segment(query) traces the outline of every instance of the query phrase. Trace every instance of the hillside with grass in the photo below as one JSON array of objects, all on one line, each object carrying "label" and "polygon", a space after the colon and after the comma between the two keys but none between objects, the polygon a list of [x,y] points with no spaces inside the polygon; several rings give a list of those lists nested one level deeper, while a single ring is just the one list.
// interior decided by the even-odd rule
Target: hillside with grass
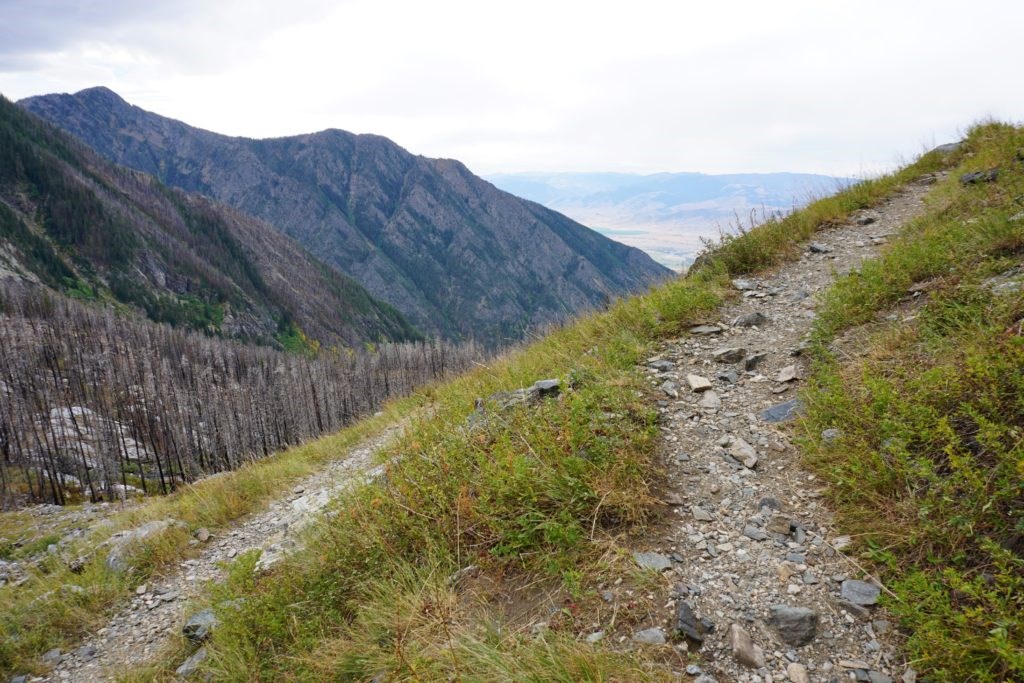
[{"label": "hillside with grass", "polygon": [[[228,680],[687,680],[733,680],[1004,681],[1024,678],[1024,559],[1022,547],[1024,455],[1024,294],[1024,129],[990,122],[974,127],[959,145],[931,152],[891,175],[856,184],[790,215],[725,239],[702,256],[689,275],[585,317],[451,381],[390,405],[367,423],[112,517],[98,537],[71,540],[27,569],[25,582],[4,586],[0,667],[10,674],[85,671],[78,644],[106,648],[98,629],[136,597],[204,554],[200,532],[227,539],[234,523],[291,489],[304,476],[385,425],[402,425],[398,435],[377,444],[376,469],[332,498],[289,553],[263,563],[259,546],[218,556],[219,574],[192,594],[150,659],[105,659],[122,680],[172,680],[176,675]],[[63,559],[119,530],[167,517],[181,522],[129,545],[125,573],[111,569],[101,548],[74,571]],[[768,340],[761,331],[798,346],[723,348],[726,340]],[[777,318],[730,318],[733,312],[762,305]],[[757,408],[729,411],[744,391],[758,397]],[[23,533],[25,521],[5,516],[2,534]],[[205,608],[209,629],[180,628]],[[804,282],[824,283],[816,298],[800,291]],[[548,378],[544,391],[516,391]],[[57,647],[56,665],[38,657]]]}]

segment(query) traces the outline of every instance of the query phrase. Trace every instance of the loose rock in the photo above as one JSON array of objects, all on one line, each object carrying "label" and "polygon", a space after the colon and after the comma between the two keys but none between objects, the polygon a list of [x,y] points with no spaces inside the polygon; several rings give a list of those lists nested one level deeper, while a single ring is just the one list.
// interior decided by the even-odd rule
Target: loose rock
[{"label": "loose rock", "polygon": [[718,394],[714,390],[705,391],[699,404],[702,408],[710,410],[716,410],[722,407],[722,402]]},{"label": "loose rock", "polygon": [[734,369],[730,368],[718,373],[716,376],[717,379],[728,384],[735,384],[739,379],[738,373]]},{"label": "loose rock", "polygon": [[697,335],[709,335],[718,334],[724,331],[722,327],[715,325],[699,325],[689,329],[690,334]]},{"label": "loose rock", "polygon": [[781,422],[790,418],[796,414],[802,409],[802,405],[799,400],[795,399],[783,403],[777,404],[767,409],[763,410],[760,414],[761,419],[768,423]]},{"label": "loose rock", "polygon": [[738,317],[733,321],[733,325],[737,327],[749,327],[762,326],[769,322],[769,319],[760,312],[751,312]]},{"label": "loose rock", "polygon": [[759,353],[754,353],[747,357],[744,362],[744,369],[749,372],[753,371],[768,355],[766,352],[757,352]]},{"label": "loose rock", "polygon": [[792,683],[810,683],[810,679],[806,667],[799,663],[791,662],[787,667],[786,671],[788,677]]},{"label": "loose rock", "polygon": [[842,582],[841,593],[841,597],[853,604],[863,606],[871,606],[877,603],[880,593],[880,588],[874,584],[858,580],[846,580]]},{"label": "loose rock", "polygon": [[207,650],[203,646],[187,659],[177,668],[175,672],[179,677],[187,679],[193,676],[198,670],[207,657]]},{"label": "loose rock", "polygon": [[715,361],[726,363],[734,363],[743,360],[746,354],[746,349],[737,347],[730,347],[717,350],[712,353],[713,357]]},{"label": "loose rock", "polygon": [[659,553],[651,552],[634,552],[633,555],[635,561],[641,568],[658,572],[661,572],[672,568],[672,562],[668,557]]},{"label": "loose rock", "polygon": [[751,445],[741,438],[734,439],[729,447],[729,453],[746,467],[752,469],[758,464],[758,457],[755,449]]},{"label": "loose rock", "polygon": [[694,506],[691,508],[691,512],[695,520],[705,522],[710,522],[714,520],[714,518],[709,512],[702,508],[698,506]]},{"label": "loose rock", "polygon": [[671,398],[678,398],[678,386],[675,382],[671,381],[666,381],[659,387],[665,394]]},{"label": "loose rock", "polygon": [[785,383],[793,381],[798,378],[798,371],[796,365],[790,365],[781,369],[776,377],[776,381],[780,383]]},{"label": "loose rock", "polygon": [[793,607],[785,605],[776,605],[771,607],[768,622],[774,628],[782,641],[792,646],[802,646],[812,641],[815,635],[819,618],[817,613],[810,609],[802,607]]},{"label": "loose rock", "polygon": [[742,665],[755,669],[767,666],[762,648],[754,644],[747,632],[738,624],[730,624],[729,633],[729,641],[733,656]]},{"label": "loose rock", "polygon": [[712,388],[712,383],[707,378],[693,374],[687,374],[686,379],[688,385],[693,392],[701,392],[706,391]]},{"label": "loose rock", "polygon": [[648,367],[649,367],[659,372],[667,372],[673,369],[676,365],[671,361],[662,359],[648,363]]},{"label": "loose rock", "polygon": [[40,659],[46,665],[51,667],[56,666],[60,663],[62,656],[62,651],[58,648],[54,648],[43,654]]},{"label": "loose rock", "polygon": [[645,629],[637,632],[633,636],[633,641],[638,643],[650,645],[664,645],[667,641],[665,632],[659,627]]},{"label": "loose rock", "polygon": [[207,608],[195,614],[187,620],[182,629],[183,635],[194,643],[199,643],[208,638],[213,629],[219,624],[219,621],[211,609]]},{"label": "loose rock", "polygon": [[680,600],[677,605],[677,630],[685,637],[698,644],[704,641],[705,627],[697,617],[692,608],[686,601]]},{"label": "loose rock", "polygon": [[990,170],[971,172],[964,174],[960,177],[960,183],[965,186],[969,185],[992,182],[998,180],[998,169],[988,169]]}]

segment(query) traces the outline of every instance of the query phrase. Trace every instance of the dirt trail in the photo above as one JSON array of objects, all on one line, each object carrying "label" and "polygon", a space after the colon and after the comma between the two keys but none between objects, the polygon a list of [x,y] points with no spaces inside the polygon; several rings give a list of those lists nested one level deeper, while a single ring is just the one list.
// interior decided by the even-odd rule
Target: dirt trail
[{"label": "dirt trail", "polygon": [[[789,444],[782,420],[810,368],[800,349],[813,324],[816,296],[840,274],[855,270],[864,259],[875,257],[889,236],[924,210],[922,199],[930,188],[924,182],[913,184],[885,204],[857,213],[846,225],[819,233],[800,259],[761,277],[733,281],[741,296],[718,312],[718,321],[664,344],[659,355],[647,361],[654,385],[661,387],[662,429],[670,475],[668,498],[675,518],[668,533],[637,550],[657,553],[637,561],[660,563],[674,582],[672,610],[663,623],[666,633],[687,624],[699,640],[688,640],[689,651],[699,650],[705,663],[689,667],[688,681],[812,681],[853,680],[885,683],[907,674],[892,624],[874,603],[879,587],[856,582],[866,578],[854,560],[840,552],[847,540],[836,536],[828,509],[820,500],[819,481],[802,467],[797,450]],[[658,640],[658,633],[637,634],[634,641]]]},{"label": "dirt trail", "polygon": [[318,518],[318,514],[331,499],[355,483],[375,477],[381,466],[374,466],[374,455],[398,435],[404,426],[404,421],[349,449],[345,456],[329,463],[321,470],[298,483],[290,491],[263,510],[239,520],[202,543],[202,550],[196,558],[185,560],[162,577],[155,579],[115,614],[103,628],[85,638],[79,647],[61,655],[57,666],[44,677],[28,679],[34,681],[105,681],[151,660],[180,628],[188,616],[185,611],[189,599],[198,595],[206,582],[223,577],[221,566],[243,552],[257,548],[262,550],[260,564],[269,565],[297,547],[300,531]]}]

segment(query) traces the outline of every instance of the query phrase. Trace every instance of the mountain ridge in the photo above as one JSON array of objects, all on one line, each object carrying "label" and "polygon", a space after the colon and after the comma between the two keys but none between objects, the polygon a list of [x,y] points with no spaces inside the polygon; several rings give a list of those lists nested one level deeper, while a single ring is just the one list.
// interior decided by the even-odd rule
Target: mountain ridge
[{"label": "mountain ridge", "polygon": [[320,262],[266,224],[209,199],[165,186],[148,174],[114,165],[68,134],[5,99],[0,99],[0,219],[3,242],[0,267],[8,278],[33,281],[86,298],[110,299],[143,310],[149,318],[270,344],[276,337],[303,334],[330,345],[419,338],[419,333],[391,307],[373,299],[358,284]]},{"label": "mountain ridge", "polygon": [[67,130],[115,162],[153,174],[170,185],[205,194],[270,223],[401,311],[422,331],[455,339],[474,338],[498,343],[518,339],[527,329],[560,321],[618,295],[642,290],[670,274],[640,251],[619,244],[539,204],[518,199],[471,173],[460,161],[415,156],[382,135],[350,133],[336,128],[281,138],[254,139],[215,134],[132,106],[107,88],[93,88],[71,95],[47,95],[24,99],[19,104]]}]

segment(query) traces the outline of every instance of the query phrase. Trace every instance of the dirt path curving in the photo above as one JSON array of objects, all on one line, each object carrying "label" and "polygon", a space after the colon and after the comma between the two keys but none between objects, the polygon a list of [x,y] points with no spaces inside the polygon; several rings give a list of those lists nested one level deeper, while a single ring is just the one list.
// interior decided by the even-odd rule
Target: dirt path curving
[{"label": "dirt path curving", "polygon": [[689,681],[828,681],[853,680],[883,683],[908,675],[891,622],[873,602],[881,587],[857,582],[866,578],[855,560],[841,553],[846,540],[834,534],[830,512],[821,501],[819,481],[802,467],[798,452],[789,443],[782,422],[809,367],[800,350],[812,327],[817,296],[840,274],[857,269],[862,260],[875,257],[889,236],[923,211],[923,198],[930,187],[917,182],[881,206],[857,213],[847,224],[818,234],[800,259],[763,276],[735,282],[740,296],[703,329],[664,344],[659,355],[647,361],[653,385],[661,387],[659,406],[670,484],[666,497],[675,519],[668,532],[638,551],[657,551],[675,586],[671,616],[664,622],[671,631],[688,621],[697,638],[687,641],[690,652],[699,651],[705,662],[689,665]]},{"label": "dirt path curving", "polygon": [[61,655],[57,666],[44,677],[28,679],[32,681],[107,681],[132,668],[149,662],[181,627],[187,616],[184,612],[189,599],[198,595],[205,583],[223,577],[222,565],[244,552],[257,548],[262,550],[260,564],[269,565],[298,546],[300,531],[317,519],[318,514],[330,500],[355,483],[374,477],[381,466],[374,466],[374,455],[394,439],[404,427],[404,421],[349,449],[345,456],[329,463],[324,468],[295,485],[288,494],[276,500],[260,512],[247,516],[203,542],[203,549],[197,557],[183,561],[168,573],[140,589],[101,629],[85,638],[79,647]]}]

